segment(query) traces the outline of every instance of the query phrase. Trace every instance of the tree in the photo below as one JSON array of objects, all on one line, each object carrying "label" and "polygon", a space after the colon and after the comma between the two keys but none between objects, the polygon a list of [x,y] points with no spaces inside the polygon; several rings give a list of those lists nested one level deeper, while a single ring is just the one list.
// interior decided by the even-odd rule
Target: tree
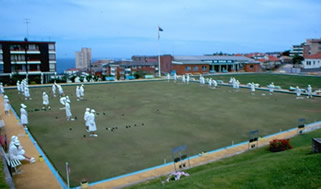
[{"label": "tree", "polygon": [[292,63],[295,64],[301,64],[301,62],[305,59],[303,57],[298,55],[294,55],[292,59]]}]

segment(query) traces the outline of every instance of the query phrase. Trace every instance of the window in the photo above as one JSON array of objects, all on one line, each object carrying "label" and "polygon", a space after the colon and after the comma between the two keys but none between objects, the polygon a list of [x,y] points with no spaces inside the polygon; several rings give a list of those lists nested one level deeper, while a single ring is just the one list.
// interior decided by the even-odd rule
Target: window
[{"label": "window", "polygon": [[0,54],[0,60],[3,60],[3,56],[4,55]]},{"label": "window", "polygon": [[252,70],[254,68],[253,64],[251,64],[250,67]]},{"label": "window", "polygon": [[54,72],[55,70],[55,64],[49,64],[49,68],[51,72]]},{"label": "window", "polygon": [[191,71],[191,67],[189,66],[185,66],[185,71]]},{"label": "window", "polygon": [[11,62],[14,62],[12,63],[19,61],[25,61],[25,55],[11,55],[10,58],[11,58]]},{"label": "window", "polygon": [[29,66],[29,70],[32,71],[41,71],[39,70],[38,69],[38,65],[36,64],[30,64]]},{"label": "window", "polygon": [[198,66],[194,66],[193,69],[193,71],[198,71]]},{"label": "window", "polygon": [[55,60],[56,59],[56,55],[54,54],[49,54],[49,60]]},{"label": "window", "polygon": [[49,44],[48,49],[51,50],[55,50],[55,45],[53,44]]},{"label": "window", "polygon": [[29,50],[38,50],[37,46],[34,44],[29,44],[28,49]]},{"label": "window", "polygon": [[138,66],[138,68],[142,68],[142,66]]},{"label": "window", "polygon": [[202,71],[207,71],[207,66],[202,66]]},{"label": "window", "polygon": [[4,69],[3,64],[0,64],[0,73],[3,73],[4,71]]},{"label": "window", "polygon": [[151,65],[153,66],[150,66],[150,68],[154,68],[156,66]]},{"label": "window", "polygon": [[137,67],[136,66],[132,66],[132,69],[136,69]]}]

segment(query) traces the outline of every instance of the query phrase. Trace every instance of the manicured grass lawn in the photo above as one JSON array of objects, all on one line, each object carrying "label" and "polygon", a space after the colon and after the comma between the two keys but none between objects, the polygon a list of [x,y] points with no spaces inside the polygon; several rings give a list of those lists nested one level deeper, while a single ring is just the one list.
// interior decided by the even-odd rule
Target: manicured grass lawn
[{"label": "manicured grass lawn", "polygon": [[265,87],[271,83],[272,82],[274,82],[274,85],[279,86],[283,89],[289,89],[290,86],[294,87],[299,86],[300,88],[304,88],[306,89],[308,84],[312,85],[313,90],[320,89],[321,89],[321,77],[309,76],[297,76],[293,75],[275,74],[268,74],[264,73],[260,74],[235,74],[223,75],[219,75],[207,76],[217,80],[222,80],[225,82],[229,82],[230,77],[234,77],[242,83],[240,84],[246,84],[250,82],[258,83],[262,86]]},{"label": "manicured grass lawn", "polygon": [[[304,118],[309,122],[316,120],[321,120],[321,98],[296,100],[294,95],[275,93],[271,96],[262,91],[257,91],[255,95],[250,95],[249,89],[241,89],[239,93],[234,93],[230,87],[221,87],[217,89],[210,89],[206,86],[201,86],[197,83],[191,83],[187,85],[165,81],[157,82],[119,83],[92,85],[85,85],[86,101],[77,102],[74,94],[76,86],[64,86],[64,91],[71,97],[71,111],[78,119],[74,121],[65,121],[65,111],[59,110],[61,106],[58,99],[50,96],[51,111],[37,111],[29,112],[29,129],[62,176],[65,177],[65,162],[69,162],[71,169],[71,185],[76,186],[84,177],[90,182],[105,179],[162,164],[164,160],[172,161],[171,148],[186,144],[191,156],[204,151],[208,151],[230,145],[233,140],[236,144],[247,140],[249,131],[258,129],[261,136],[263,136],[296,127],[299,118]],[[14,108],[19,114],[19,104],[23,102],[28,106],[28,110],[40,109],[42,105],[42,89],[51,94],[51,88],[31,88],[32,101],[25,101],[17,94],[16,90],[5,90]],[[98,114],[96,118],[98,138],[90,138],[84,128],[83,115],[87,107],[95,109]],[[119,127],[112,132],[106,128]],[[128,124],[131,128],[125,128]]]},{"label": "manicured grass lawn", "polygon": [[290,140],[293,147],[293,149],[287,151],[271,153],[266,146],[259,149],[247,152],[243,154],[215,162],[185,171],[191,175],[188,177],[182,177],[182,179],[178,181],[172,181],[162,186],[161,181],[165,181],[166,177],[163,177],[130,187],[127,187],[133,189],[137,188],[142,189],[165,188],[169,189],[186,188],[206,188],[210,189],[215,188],[260,188],[264,189],[275,188],[281,188],[316,189],[321,187],[321,174],[320,170],[321,164],[321,153],[311,153],[312,138],[320,138],[321,134],[321,129],[298,136]]}]

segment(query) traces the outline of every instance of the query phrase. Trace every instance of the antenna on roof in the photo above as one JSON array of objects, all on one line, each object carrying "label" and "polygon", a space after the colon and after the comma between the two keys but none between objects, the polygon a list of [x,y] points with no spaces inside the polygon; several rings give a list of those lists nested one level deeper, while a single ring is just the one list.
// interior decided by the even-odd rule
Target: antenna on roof
[{"label": "antenna on roof", "polygon": [[30,20],[29,18],[25,18],[26,28],[26,35],[27,33],[26,38],[28,38],[29,37],[28,24],[29,26]]}]

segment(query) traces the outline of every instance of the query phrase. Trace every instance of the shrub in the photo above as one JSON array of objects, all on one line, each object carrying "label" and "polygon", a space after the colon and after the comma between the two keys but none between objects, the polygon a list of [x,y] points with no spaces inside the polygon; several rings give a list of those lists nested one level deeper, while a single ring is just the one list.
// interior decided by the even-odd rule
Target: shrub
[{"label": "shrub", "polygon": [[271,152],[275,152],[284,151],[290,149],[292,149],[292,147],[289,141],[291,140],[289,139],[275,139],[271,141],[270,140],[270,144],[269,148]]}]

